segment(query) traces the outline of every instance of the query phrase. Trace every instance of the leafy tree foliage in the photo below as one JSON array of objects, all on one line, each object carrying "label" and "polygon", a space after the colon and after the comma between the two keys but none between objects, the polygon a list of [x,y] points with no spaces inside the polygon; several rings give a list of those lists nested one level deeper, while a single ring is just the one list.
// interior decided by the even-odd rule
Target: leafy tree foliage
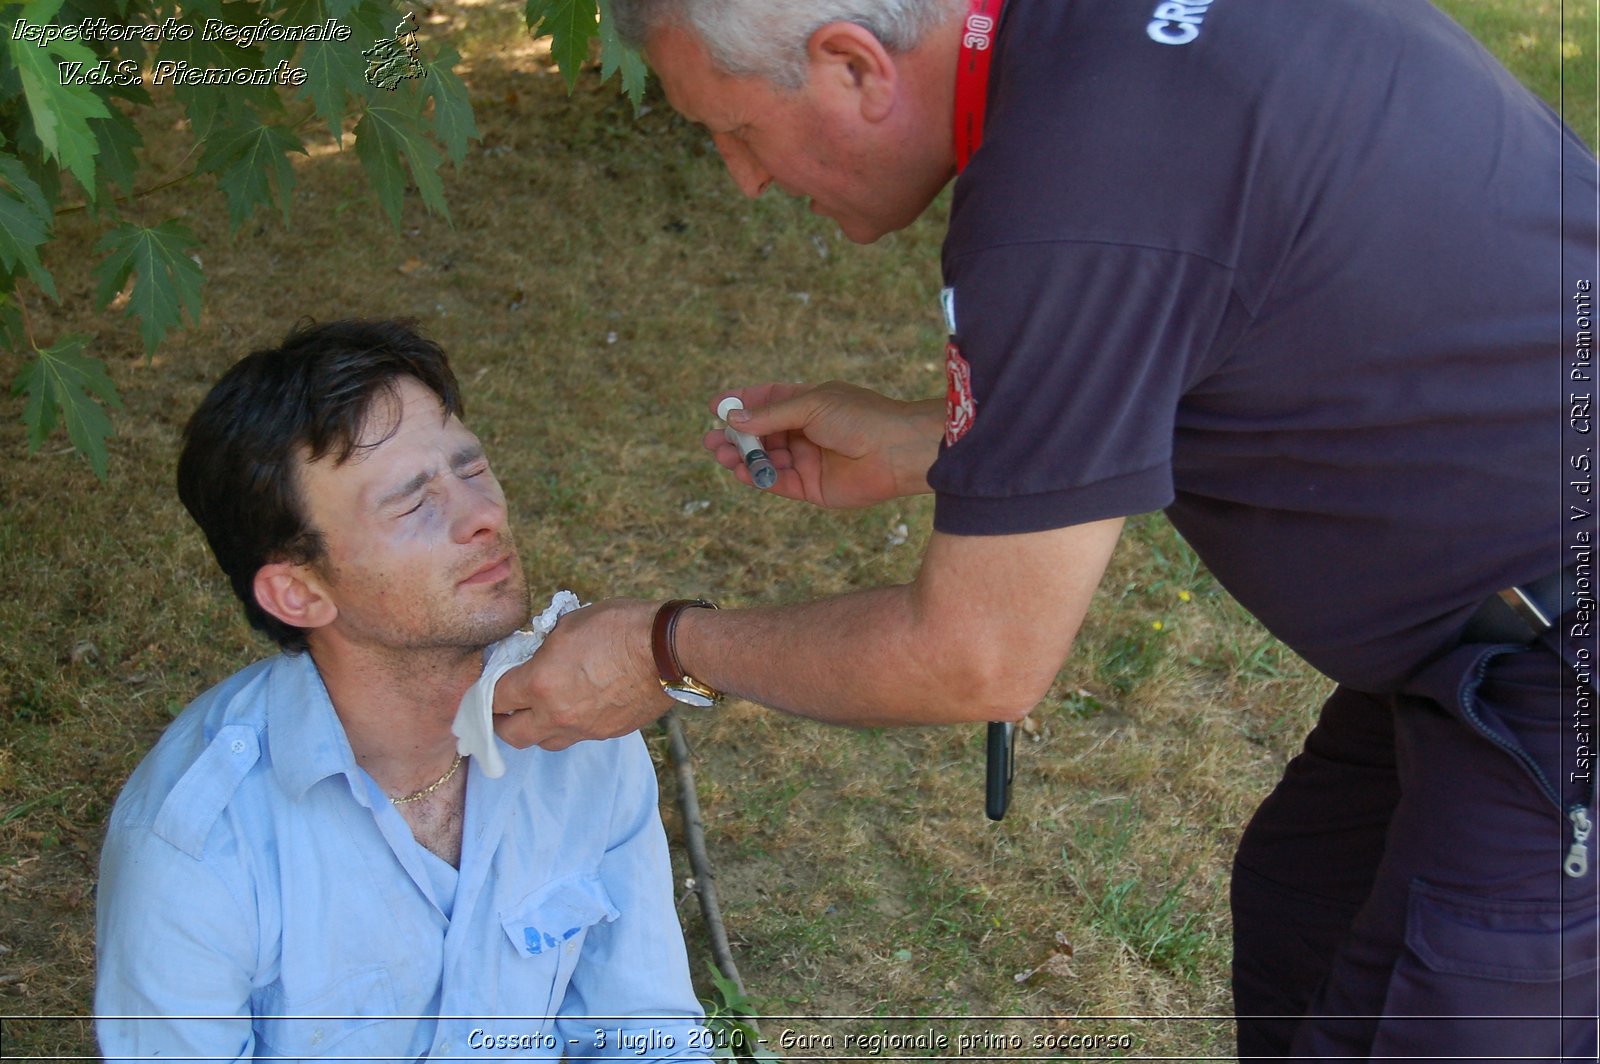
[{"label": "leafy tree foliage", "polygon": [[[195,235],[174,219],[147,227],[122,218],[121,207],[143,192],[140,124],[152,114],[152,93],[170,94],[183,109],[196,161],[189,179],[224,196],[234,232],[263,207],[290,217],[296,175],[290,156],[307,153],[301,132],[320,123],[339,139],[350,138],[377,202],[398,229],[404,190],[414,185],[428,211],[448,217],[441,167],[446,158],[459,164],[477,133],[467,89],[453,71],[460,56],[448,48],[430,56],[418,43],[403,0],[0,0],[0,274],[0,351],[21,365],[12,384],[35,452],[59,422],[100,478],[107,476],[107,437],[113,427],[104,407],[121,406],[113,383],[83,336],[39,337],[30,326],[29,302],[60,299],[50,267],[55,216],[64,209],[86,208],[103,230],[95,249],[96,300],[103,311],[126,289],[126,313],[136,320],[148,359],[171,331],[201,318],[204,276]],[[537,37],[547,34],[570,91],[597,35],[604,78],[617,74],[637,107],[644,88],[644,64],[599,25],[600,0],[526,0],[524,18]]]}]

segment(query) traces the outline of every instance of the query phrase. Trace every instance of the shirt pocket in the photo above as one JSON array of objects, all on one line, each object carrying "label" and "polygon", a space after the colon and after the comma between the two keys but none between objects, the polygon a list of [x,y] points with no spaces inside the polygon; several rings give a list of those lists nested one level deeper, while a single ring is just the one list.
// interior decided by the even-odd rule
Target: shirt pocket
[{"label": "shirt pocket", "polygon": [[517,956],[514,982],[525,989],[527,1005],[541,1005],[540,1011],[531,1015],[556,1016],[581,953],[588,931],[596,924],[613,922],[619,915],[599,877],[591,874],[564,878],[544,885],[516,903],[502,917],[502,926]]},{"label": "shirt pocket", "polygon": [[255,1020],[256,1056],[275,1056],[296,1059],[333,1056],[349,1057],[366,1053],[400,1054],[406,1050],[409,1031],[395,1030],[396,1000],[388,971],[379,965],[339,974],[330,984],[302,993],[289,993],[279,982],[263,990]]}]

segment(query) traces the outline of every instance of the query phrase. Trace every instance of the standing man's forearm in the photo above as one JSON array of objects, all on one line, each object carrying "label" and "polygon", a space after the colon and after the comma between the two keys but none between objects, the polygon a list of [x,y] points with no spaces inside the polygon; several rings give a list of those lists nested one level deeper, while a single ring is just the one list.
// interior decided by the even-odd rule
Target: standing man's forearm
[{"label": "standing man's forearm", "polygon": [[1013,719],[1025,713],[1038,699],[1027,692],[1005,690],[964,659],[937,655],[924,634],[913,585],[868,589],[802,604],[723,611],[686,610],[678,625],[676,643],[681,662],[699,679],[717,689],[769,707],[829,723],[865,726],[950,723],[966,720]]},{"label": "standing man's forearm", "polygon": [[[863,726],[1014,719],[1026,713],[1047,691],[1068,651],[1122,526],[1121,518],[1043,532],[989,537],[932,536],[922,570],[910,585],[862,591],[799,605],[718,611],[688,609],[679,615],[676,649],[681,666],[699,681],[757,702],[820,720]],[[530,662],[507,673],[495,690],[496,732],[513,746],[559,749],[575,742],[621,735],[647,724],[673,705],[660,688],[649,641],[656,604],[637,600],[609,600],[567,615]]]},{"label": "standing man's forearm", "polygon": [[1073,641],[1123,522],[1116,520],[1045,532],[1000,537],[959,537],[934,534],[919,577],[907,585],[861,591],[798,605],[727,611],[686,610],[677,629],[677,650],[684,667],[705,683],[762,704],[815,719],[864,726],[1017,719],[1028,712],[1048,690]]}]

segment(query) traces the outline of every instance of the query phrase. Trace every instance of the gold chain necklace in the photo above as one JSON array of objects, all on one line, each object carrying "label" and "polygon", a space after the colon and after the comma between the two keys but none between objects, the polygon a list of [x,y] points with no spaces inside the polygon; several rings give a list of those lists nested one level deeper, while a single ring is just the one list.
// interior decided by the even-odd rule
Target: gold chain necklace
[{"label": "gold chain necklace", "polygon": [[392,804],[397,805],[414,802],[427,797],[452,778],[462,763],[465,755],[457,754],[452,764],[445,774],[429,786],[402,797],[390,799]]}]

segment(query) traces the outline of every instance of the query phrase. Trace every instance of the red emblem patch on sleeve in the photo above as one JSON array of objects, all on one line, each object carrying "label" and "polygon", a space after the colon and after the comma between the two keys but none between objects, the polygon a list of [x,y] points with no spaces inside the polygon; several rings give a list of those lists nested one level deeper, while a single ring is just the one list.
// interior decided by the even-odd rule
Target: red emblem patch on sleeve
[{"label": "red emblem patch on sleeve", "polygon": [[947,446],[953,445],[969,431],[975,419],[976,404],[972,389],[970,365],[961,354],[954,341],[947,343],[946,352],[947,399],[947,416],[944,439]]}]

